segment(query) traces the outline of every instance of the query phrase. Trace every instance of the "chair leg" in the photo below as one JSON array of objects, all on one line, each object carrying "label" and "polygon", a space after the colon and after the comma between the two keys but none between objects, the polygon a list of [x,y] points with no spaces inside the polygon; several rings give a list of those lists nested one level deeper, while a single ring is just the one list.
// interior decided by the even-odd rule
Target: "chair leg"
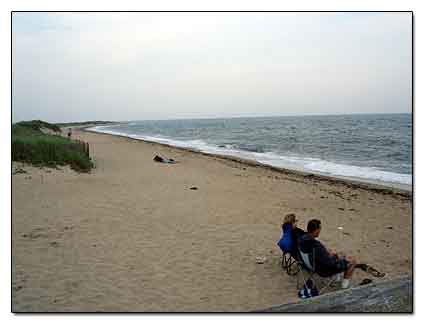
[{"label": "chair leg", "polygon": [[[311,275],[300,267],[300,265],[298,265],[297,282],[297,289],[299,290],[302,286],[306,284],[307,279],[312,278],[312,275]],[[299,281],[301,280],[302,282]]]},{"label": "chair leg", "polygon": [[286,259],[286,270],[287,274],[291,275],[290,274],[292,262],[292,259],[289,255],[289,258]]},{"label": "chair leg", "polygon": [[283,269],[286,269],[287,265],[286,262],[287,264],[286,259],[286,254],[283,253],[281,260],[281,264]]},{"label": "chair leg", "polygon": [[296,281],[296,287],[298,290],[300,289],[306,284],[307,280],[311,279],[314,285],[318,290],[319,294],[323,294],[330,285],[336,280],[337,276],[338,275],[335,275],[329,278],[327,282],[325,284],[324,278],[319,277],[317,274],[309,272],[305,270],[298,264],[297,267],[298,268]]},{"label": "chair leg", "polygon": [[282,260],[281,259],[282,263],[282,268],[286,270],[287,270],[291,263],[292,259],[293,258],[289,255],[291,254],[283,253]]},{"label": "chair leg", "polygon": [[[333,275],[335,276],[330,277],[328,281],[324,284],[326,285],[320,287],[317,283],[315,279],[313,279],[314,282],[316,286],[319,291],[320,294],[323,294],[325,290],[331,286],[336,279],[337,277],[337,275]],[[320,279],[319,277],[318,279]],[[320,283],[319,281],[318,283]]]},{"label": "chair leg", "polygon": [[297,275],[296,282],[297,280],[296,285],[297,290],[301,289],[300,288],[299,282],[300,276],[302,273],[302,272],[300,269]]},{"label": "chair leg", "polygon": [[295,260],[291,260],[291,262],[288,268],[287,273],[287,274],[291,276],[295,276],[299,272],[299,268],[298,264]]}]

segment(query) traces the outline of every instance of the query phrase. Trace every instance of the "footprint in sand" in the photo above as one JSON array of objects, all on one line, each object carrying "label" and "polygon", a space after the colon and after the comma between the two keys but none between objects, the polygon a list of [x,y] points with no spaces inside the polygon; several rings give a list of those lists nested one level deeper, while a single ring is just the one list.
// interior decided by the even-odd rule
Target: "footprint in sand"
[{"label": "footprint in sand", "polygon": [[37,228],[33,230],[28,234],[25,234],[21,235],[25,238],[28,238],[32,240],[40,238],[46,238],[49,236],[44,232],[44,228]]},{"label": "footprint in sand", "polygon": [[12,287],[13,291],[16,292],[21,291],[19,290],[23,289],[23,286],[19,285],[20,286],[16,286]]},{"label": "footprint in sand", "polygon": [[24,287],[24,283],[25,285],[26,280],[24,276],[21,276],[23,277],[19,280],[12,282],[12,288],[13,292],[17,292],[23,289]]},{"label": "footprint in sand", "polygon": [[[50,232],[46,231],[46,228],[40,227],[41,228],[36,228],[32,230],[29,234],[25,232],[22,236],[23,238],[27,238],[31,240],[35,240],[41,238],[48,238],[53,236],[49,233]],[[65,231],[69,231],[73,230],[74,226],[66,226],[60,231],[64,232]],[[56,247],[58,246],[58,242],[54,241],[50,243],[52,246]],[[59,232],[59,233],[55,236],[60,238],[63,234]]]}]

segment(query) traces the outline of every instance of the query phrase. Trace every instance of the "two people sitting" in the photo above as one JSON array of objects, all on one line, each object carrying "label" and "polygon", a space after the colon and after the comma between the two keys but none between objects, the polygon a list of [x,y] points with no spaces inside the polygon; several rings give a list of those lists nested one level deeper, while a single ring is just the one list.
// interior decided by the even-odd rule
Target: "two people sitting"
[{"label": "two people sitting", "polygon": [[381,277],[385,275],[366,264],[359,263],[355,257],[342,255],[328,249],[318,240],[321,230],[321,221],[316,219],[310,220],[307,225],[307,233],[297,227],[297,220],[294,214],[287,214],[284,220],[283,227],[283,234],[278,244],[285,254],[287,239],[291,238],[291,246],[289,250],[290,255],[296,259],[302,261],[307,260],[306,265],[311,265],[313,271],[321,277],[329,277],[343,274],[343,278],[341,286],[344,289],[349,287],[352,276],[355,269],[359,268],[377,277]]}]

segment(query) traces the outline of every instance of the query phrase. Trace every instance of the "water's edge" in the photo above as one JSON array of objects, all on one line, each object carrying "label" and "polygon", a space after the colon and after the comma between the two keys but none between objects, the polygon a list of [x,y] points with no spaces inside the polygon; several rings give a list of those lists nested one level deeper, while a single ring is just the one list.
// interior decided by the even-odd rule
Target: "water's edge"
[{"label": "water's edge", "polygon": [[386,185],[362,180],[352,179],[345,177],[323,175],[312,172],[308,172],[278,167],[254,161],[229,155],[225,155],[209,153],[186,147],[175,146],[159,142],[145,140],[124,135],[114,134],[97,131],[91,126],[80,127],[80,130],[101,135],[107,135],[124,138],[150,144],[154,144],[168,147],[173,149],[186,151],[220,159],[230,160],[239,163],[255,167],[266,168],[279,173],[296,176],[302,178],[319,181],[335,183],[341,185],[354,188],[359,188],[376,192],[383,194],[392,194],[408,198],[413,198],[413,186],[393,183]]}]

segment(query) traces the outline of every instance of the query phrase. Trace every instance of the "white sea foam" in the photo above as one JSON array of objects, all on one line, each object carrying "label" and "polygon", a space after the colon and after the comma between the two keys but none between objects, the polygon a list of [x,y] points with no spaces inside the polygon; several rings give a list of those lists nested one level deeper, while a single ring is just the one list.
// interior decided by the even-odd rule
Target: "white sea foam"
[{"label": "white sea foam", "polygon": [[265,164],[277,167],[297,170],[330,176],[339,176],[358,180],[369,181],[377,183],[394,183],[412,186],[412,176],[407,174],[403,174],[384,171],[374,168],[335,163],[315,158],[286,155],[281,155],[273,152],[259,153],[235,149],[231,146],[220,147],[209,144],[201,140],[190,140],[186,141],[176,140],[168,138],[124,133],[113,130],[107,128],[110,126],[98,126],[87,129],[91,131],[124,136],[147,141],[160,143],[178,147],[186,148],[212,154],[233,156],[249,160],[253,160]]},{"label": "white sea foam", "polygon": [[390,182],[402,184],[411,185],[412,183],[412,176],[407,174],[402,174],[383,171],[375,168],[365,167],[361,167],[350,165],[346,165],[320,160],[305,164],[305,169],[316,171],[326,174],[338,176],[354,177],[372,180]]}]

